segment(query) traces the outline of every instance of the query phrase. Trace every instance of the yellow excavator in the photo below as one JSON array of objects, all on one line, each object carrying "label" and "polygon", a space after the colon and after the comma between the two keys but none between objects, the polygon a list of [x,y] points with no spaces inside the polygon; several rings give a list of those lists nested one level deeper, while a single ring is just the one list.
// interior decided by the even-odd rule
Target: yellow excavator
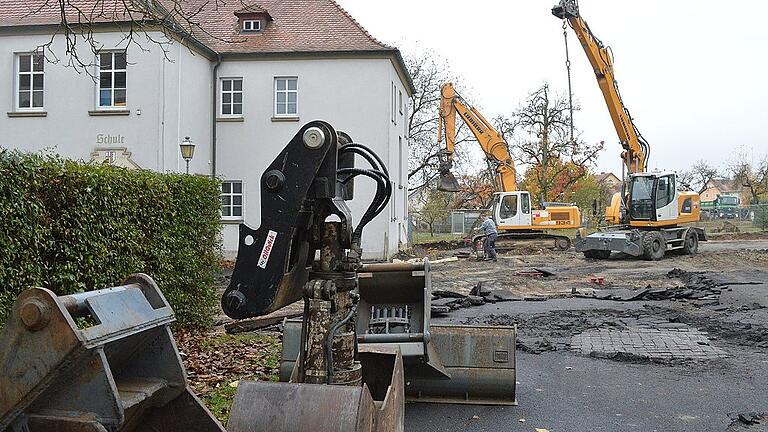
[{"label": "yellow excavator", "polygon": [[[571,244],[569,236],[545,232],[545,230],[558,230],[579,228],[581,217],[579,208],[572,204],[544,203],[542,209],[532,209],[530,192],[517,190],[515,165],[504,138],[479,112],[457,93],[452,83],[446,83],[441,88],[440,122],[438,128],[438,142],[445,140],[446,147],[441,158],[439,190],[458,193],[460,187],[455,177],[451,172],[456,142],[456,118],[457,114],[466,123],[495,170],[495,191],[491,204],[492,214],[499,230],[498,247],[504,249],[505,243],[517,240],[542,239],[554,239],[554,248],[560,250],[568,250]],[[476,236],[473,240],[473,248],[481,240],[483,236]]]},{"label": "yellow excavator", "polygon": [[576,250],[584,253],[587,258],[606,259],[615,251],[652,260],[661,259],[668,250],[691,255],[697,253],[699,241],[706,241],[706,235],[703,229],[682,224],[700,221],[700,201],[699,194],[684,189],[674,172],[648,172],[649,145],[639,132],[622,100],[614,74],[612,52],[592,32],[580,13],[577,0],[562,0],[552,8],[552,14],[564,21],[564,32],[566,25],[570,26],[577,36],[593,69],[623,150],[621,155],[623,163],[623,192],[615,194],[606,210],[606,221],[613,226],[585,237],[579,231],[575,244]]}]

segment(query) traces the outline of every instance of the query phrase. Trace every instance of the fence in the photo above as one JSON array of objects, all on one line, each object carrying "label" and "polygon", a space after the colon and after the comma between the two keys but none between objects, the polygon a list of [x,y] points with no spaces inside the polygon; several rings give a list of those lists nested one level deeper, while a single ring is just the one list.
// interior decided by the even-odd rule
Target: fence
[{"label": "fence", "polygon": [[[700,225],[712,232],[748,232],[764,230],[768,230],[768,204],[733,207],[728,208],[724,207],[702,209]],[[453,234],[460,235],[469,233],[481,223],[481,210],[460,209],[451,212],[448,217],[433,224],[434,234]],[[582,226],[586,228],[592,228],[597,226],[602,214],[592,218],[591,209],[582,209]],[[423,224],[414,226],[415,232],[429,232],[429,228]]]},{"label": "fence", "polygon": [[760,204],[744,206],[722,206],[714,208],[702,209],[700,225],[707,226],[722,232],[755,231],[764,231],[768,230],[768,203],[766,204]]}]

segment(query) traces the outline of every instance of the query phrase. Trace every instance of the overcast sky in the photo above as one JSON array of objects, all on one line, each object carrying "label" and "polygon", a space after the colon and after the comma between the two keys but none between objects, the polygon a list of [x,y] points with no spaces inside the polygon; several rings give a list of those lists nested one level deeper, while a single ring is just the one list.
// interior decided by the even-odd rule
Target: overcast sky
[{"label": "overcast sky", "polygon": [[[768,3],[758,0],[717,1],[713,0],[638,1],[580,0],[581,13],[597,36],[613,49],[616,75],[623,98],[640,130],[651,145],[650,169],[685,170],[692,160],[703,159],[724,168],[740,149],[746,149],[756,161],[768,155],[768,29],[764,18]],[[565,93],[567,89],[564,46],[561,21],[550,14],[554,0],[503,1],[479,0],[338,0],[375,38],[397,46],[406,54],[415,50],[432,49],[448,60],[453,71],[464,78],[466,88],[460,90],[488,117],[511,113],[526,96],[546,80],[553,89]],[[606,141],[606,147],[598,160],[597,171],[621,172],[620,146],[589,63],[571,28],[568,33],[572,64],[573,91],[582,108],[574,118],[587,142]]]}]

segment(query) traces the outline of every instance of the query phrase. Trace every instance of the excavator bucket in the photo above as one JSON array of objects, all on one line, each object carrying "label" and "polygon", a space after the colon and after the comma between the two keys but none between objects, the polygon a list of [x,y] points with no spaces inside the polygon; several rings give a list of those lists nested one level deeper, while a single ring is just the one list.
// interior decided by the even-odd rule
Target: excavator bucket
[{"label": "excavator bucket", "polygon": [[[515,357],[516,328],[512,326],[481,326],[439,325],[430,323],[431,279],[429,260],[418,263],[387,263],[363,265],[358,273],[360,298],[356,333],[360,351],[368,350],[398,349],[402,355],[405,378],[406,398],[411,401],[454,403],[510,405],[516,404],[515,393],[516,380]],[[301,336],[301,320],[292,319],[284,322],[283,354],[280,372],[281,381],[289,380],[298,355]]]},{"label": "excavator bucket", "polygon": [[445,171],[441,170],[439,179],[438,190],[448,192],[458,192],[461,190],[458,182],[455,176],[449,171]]},{"label": "excavator bucket", "polygon": [[382,349],[360,349],[359,356],[363,372],[363,386],[330,385],[287,382],[276,383],[252,381],[240,383],[227,425],[228,432],[294,431],[383,432],[402,432],[404,428],[404,383],[402,358],[397,350],[390,347]]},{"label": "excavator bucket", "polygon": [[185,431],[224,432],[223,427],[201,403],[187,384],[185,371],[169,327],[175,318],[171,308],[150,276],[138,274],[129,277],[121,286],[95,291],[59,297],[47,289],[33,288],[21,293],[0,335],[0,365],[0,432],[71,431],[114,432],[147,431],[181,432]]}]

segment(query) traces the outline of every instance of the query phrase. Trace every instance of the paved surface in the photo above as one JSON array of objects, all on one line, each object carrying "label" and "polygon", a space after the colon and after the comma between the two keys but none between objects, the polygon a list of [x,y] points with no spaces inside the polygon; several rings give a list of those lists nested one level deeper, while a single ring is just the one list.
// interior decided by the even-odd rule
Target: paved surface
[{"label": "paved surface", "polygon": [[[698,256],[667,259],[656,264],[617,259],[592,264],[571,256],[537,258],[542,262],[548,259],[560,270],[555,278],[529,280],[498,274],[538,264],[535,257],[508,257],[503,265],[483,267],[465,263],[438,277],[458,287],[472,286],[478,280],[492,280],[496,287],[525,295],[533,286],[542,293],[547,287],[559,297],[573,286],[590,287],[582,281],[595,272],[595,267],[612,282],[612,287],[679,287],[689,282],[667,276],[667,272],[678,265],[696,273],[702,271],[720,287],[720,278],[734,285],[723,288],[728,302],[719,302],[716,296],[711,299],[680,299],[625,301],[601,300],[590,298],[551,298],[546,301],[512,301],[456,310],[435,322],[518,325],[518,407],[408,404],[406,410],[406,431],[535,431],[543,428],[550,432],[565,431],[768,431],[768,310],[753,301],[766,295],[764,285],[753,284],[754,280],[767,280],[766,252],[744,253],[744,241],[739,246],[724,254],[706,253]],[[737,417],[762,419],[760,424],[746,424],[739,421]]]},{"label": "paved surface", "polygon": [[[552,432],[597,431],[621,432],[626,431],[702,432],[726,430],[740,412],[768,411],[765,389],[768,388],[768,359],[765,355],[755,363],[746,364],[744,368],[670,367],[653,364],[636,364],[593,359],[566,352],[555,352],[536,355],[518,353],[518,407],[408,404],[406,408],[406,430],[425,432],[478,431],[533,431],[537,428],[544,428]],[[757,431],[761,429],[751,427],[737,430]]]},{"label": "paved surface", "polygon": [[[608,260],[587,260],[573,252],[553,254],[521,251],[500,256],[499,263],[476,263],[465,261],[434,266],[433,287],[465,293],[479,282],[491,289],[505,289],[515,296],[541,295],[551,297],[543,302],[514,301],[456,310],[436,322],[518,325],[518,407],[408,404],[406,410],[406,430],[430,432],[475,431],[598,431],[768,431],[768,308],[758,308],[767,292],[761,285],[740,285],[768,279],[768,239],[702,242],[699,256],[670,256],[657,263],[615,256]],[[677,289],[688,286],[690,282],[667,274],[677,268],[690,272],[706,272],[710,280],[727,280],[723,302],[714,294],[712,298],[620,301],[585,298],[556,298],[570,296],[574,288],[580,293],[588,293],[595,289]],[[541,266],[555,270],[556,276],[547,278],[520,277],[516,272]],[[737,421],[740,414],[745,418],[764,418],[763,425],[748,425]],[[595,276],[605,277],[605,284],[599,287],[589,282]],[[692,289],[706,289],[694,279]]]},{"label": "paved surface", "polygon": [[596,329],[579,334],[573,337],[571,343],[571,349],[593,357],[614,358],[618,356],[626,356],[633,357],[638,360],[653,360],[694,359],[699,360],[723,358],[727,356],[726,352],[712,345],[706,334],[683,324],[667,323],[677,327],[668,328],[648,327],[631,327],[625,330]]},{"label": "paved surface", "polygon": [[[519,405],[514,407],[408,404],[406,410],[406,430],[427,432],[476,431],[533,431],[541,427],[551,432],[564,431],[763,431],[766,424],[745,426],[736,420],[740,413],[768,413],[768,349],[754,348],[749,340],[738,339],[748,331],[738,331],[736,325],[751,326],[751,331],[765,323],[763,311],[721,312],[722,321],[712,321],[717,313],[706,310],[658,310],[658,302],[620,302],[573,298],[534,302],[507,302],[454,311],[450,317],[439,321],[465,322],[475,320],[498,319],[500,323],[512,316],[518,324],[520,341],[531,346],[531,339],[547,341],[547,350],[538,354],[529,354],[525,345],[517,351]],[[687,323],[673,322],[679,313],[690,313],[691,322],[698,322],[699,315],[723,328],[717,335]],[[630,355],[601,355],[622,352]]]}]

